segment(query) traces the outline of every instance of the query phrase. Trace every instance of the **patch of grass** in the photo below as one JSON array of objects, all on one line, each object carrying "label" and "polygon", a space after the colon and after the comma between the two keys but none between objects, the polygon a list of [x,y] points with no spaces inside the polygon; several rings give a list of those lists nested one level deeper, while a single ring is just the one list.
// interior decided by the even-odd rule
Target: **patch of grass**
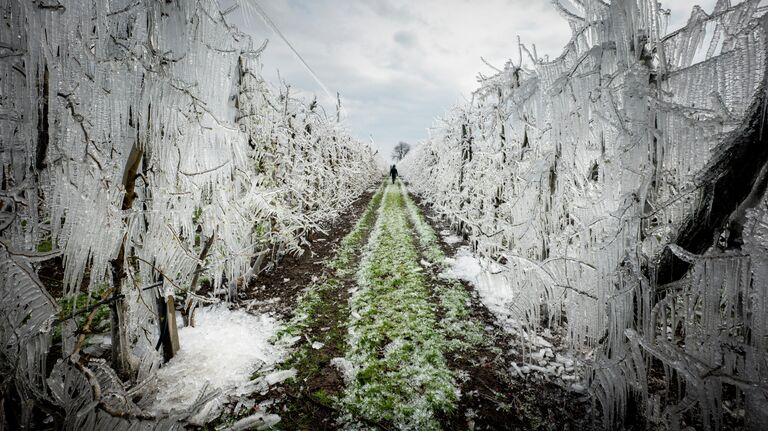
[{"label": "patch of grass", "polygon": [[350,274],[352,270],[352,263],[354,262],[357,252],[363,244],[362,243],[367,237],[374,225],[377,215],[377,210],[380,206],[384,192],[384,187],[381,187],[374,195],[368,205],[364,213],[358,221],[353,229],[341,242],[335,259],[330,262],[328,266],[336,271],[338,276],[342,277]]},{"label": "patch of grass", "polygon": [[[487,345],[491,344],[480,322],[470,318],[471,312],[470,306],[471,298],[466,289],[457,280],[445,280],[434,287],[445,315],[440,323],[452,345],[452,349],[465,351],[484,344]],[[444,254],[438,243],[438,238],[434,230],[424,218],[422,213],[407,193],[403,190],[404,202],[412,225],[417,235],[418,240],[425,257],[433,264],[437,265],[440,270],[445,271],[449,268]]]},{"label": "patch of grass", "polygon": [[341,288],[342,284],[339,279],[349,274],[351,266],[357,252],[362,245],[362,241],[366,238],[372,228],[376,218],[376,213],[382,199],[383,187],[376,192],[367,206],[365,211],[352,230],[342,240],[336,252],[335,258],[326,264],[326,267],[334,271],[336,276],[321,283],[312,285],[304,295],[297,306],[294,318],[278,333],[278,337],[300,335],[314,323],[312,317],[319,314],[318,308],[323,304],[322,293],[329,289]]},{"label": "patch of grass", "polygon": [[317,402],[321,404],[326,406],[330,406],[334,404],[337,398],[329,394],[325,390],[321,389],[312,393],[312,398]]},{"label": "patch of grass", "polygon": [[444,355],[449,346],[439,327],[435,306],[430,303],[426,277],[418,263],[419,255],[407,223],[402,194],[396,186],[388,186],[376,225],[358,273],[359,291],[351,298],[351,305],[355,318],[350,324],[347,359],[358,367],[354,378],[348,387],[342,403],[353,415],[374,422],[388,422],[401,429],[441,429],[435,413],[452,411],[458,398],[458,391],[454,376],[447,364]]},{"label": "patch of grass", "polygon": [[404,196],[404,202],[411,222],[417,234],[418,239],[426,258],[432,263],[439,265],[443,269],[447,269],[445,260],[445,256],[439,245],[437,236],[433,229],[425,220],[422,213],[401,185],[402,192]]},{"label": "patch of grass", "polygon": [[337,356],[337,352],[344,347],[345,333],[343,328],[338,325],[338,321],[344,321],[349,311],[346,304],[339,304],[332,289],[341,288],[341,283],[336,280],[330,280],[313,292],[317,296],[317,300],[312,302],[312,315],[292,328],[292,335],[308,334],[310,328],[328,328],[324,331],[314,331],[311,341],[323,343],[322,347],[318,349],[313,348],[309,342],[303,342],[297,350],[281,365],[281,369],[289,369],[293,368],[297,370],[296,381],[303,382],[319,374],[323,368],[329,365],[331,360]]},{"label": "patch of grass", "polygon": [[37,251],[41,253],[44,253],[52,251],[53,247],[52,240],[48,239],[43,241],[37,246]]}]

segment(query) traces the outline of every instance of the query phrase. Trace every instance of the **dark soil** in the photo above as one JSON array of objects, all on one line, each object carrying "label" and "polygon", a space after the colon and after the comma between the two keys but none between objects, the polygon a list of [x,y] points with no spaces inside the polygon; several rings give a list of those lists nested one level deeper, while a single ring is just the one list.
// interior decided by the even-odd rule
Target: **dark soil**
[{"label": "dark soil", "polygon": [[63,296],[63,284],[64,274],[63,261],[61,256],[59,256],[41,262],[38,271],[38,276],[40,280],[45,287],[49,294],[55,298],[59,298]]},{"label": "dark soil", "polygon": [[333,220],[333,224],[321,227],[327,233],[315,232],[307,238],[309,245],[300,256],[290,255],[284,256],[274,269],[268,272],[259,275],[248,287],[242,296],[250,301],[255,300],[259,303],[258,308],[263,311],[271,311],[281,318],[286,319],[291,317],[301,295],[307,287],[321,279],[328,271],[324,265],[326,258],[332,255],[339,243],[350,231],[362,214],[375,191],[368,190],[361,196],[343,213]]}]

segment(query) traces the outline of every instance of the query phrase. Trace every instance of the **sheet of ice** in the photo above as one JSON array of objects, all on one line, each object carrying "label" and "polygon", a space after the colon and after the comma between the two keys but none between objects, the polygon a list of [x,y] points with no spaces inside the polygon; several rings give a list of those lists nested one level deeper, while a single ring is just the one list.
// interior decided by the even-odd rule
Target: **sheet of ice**
[{"label": "sheet of ice", "polygon": [[223,395],[242,395],[251,391],[253,385],[249,385],[252,373],[261,368],[265,368],[281,360],[285,354],[285,349],[269,342],[280,328],[280,322],[267,315],[253,315],[241,310],[230,310],[224,306],[220,305],[198,310],[196,316],[196,327],[179,328],[180,349],[176,356],[158,371],[158,391],[154,408],[157,412],[165,412],[186,407],[192,404],[208,383],[208,390],[220,390]]}]

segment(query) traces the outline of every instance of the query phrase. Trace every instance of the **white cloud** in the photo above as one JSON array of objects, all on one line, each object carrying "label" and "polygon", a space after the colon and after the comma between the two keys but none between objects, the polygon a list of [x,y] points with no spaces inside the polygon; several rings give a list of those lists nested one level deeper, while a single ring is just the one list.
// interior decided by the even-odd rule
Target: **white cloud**
[{"label": "white cloud", "polygon": [[[535,44],[539,55],[557,57],[570,37],[570,29],[548,0],[390,0],[263,0],[258,2],[330,90],[340,92],[347,115],[347,125],[357,137],[365,139],[372,134],[385,155],[399,141],[415,142],[425,138],[434,119],[476,88],[477,72],[492,73],[480,57],[499,68],[510,58],[517,62],[517,35],[527,45]],[[242,7],[234,22],[258,41],[269,37],[270,44],[263,56],[265,78],[277,82],[278,76],[296,88],[318,94],[319,100],[331,109],[335,101],[325,95],[284,43],[269,30],[257,15],[244,13],[253,8]],[[666,2],[672,10],[671,28],[678,28],[686,22],[693,4],[699,4],[709,12],[716,0],[674,0]]]}]

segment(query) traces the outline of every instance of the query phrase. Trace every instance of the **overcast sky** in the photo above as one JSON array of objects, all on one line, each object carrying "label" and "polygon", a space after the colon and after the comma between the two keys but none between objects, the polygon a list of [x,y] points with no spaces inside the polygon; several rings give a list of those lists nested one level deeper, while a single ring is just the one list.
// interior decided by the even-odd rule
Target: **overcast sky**
[{"label": "overcast sky", "polygon": [[[509,58],[517,61],[517,35],[527,45],[535,44],[539,56],[558,57],[570,37],[570,29],[548,0],[248,0],[258,3],[332,94],[339,91],[346,115],[345,124],[356,137],[367,140],[370,135],[386,158],[399,140],[415,144],[427,137],[427,128],[451,106],[462,101],[477,85],[477,72],[489,75],[494,72],[480,58],[500,69]],[[268,81],[275,83],[280,79],[311,96],[315,93],[331,114],[334,104],[282,40],[268,28],[251,7],[243,7],[233,13],[235,23],[254,37],[257,44],[267,37],[270,43],[263,56],[263,74]],[[673,11],[670,29],[678,28],[686,22],[693,5],[698,4],[710,13],[716,0],[670,0],[662,4]]]}]

